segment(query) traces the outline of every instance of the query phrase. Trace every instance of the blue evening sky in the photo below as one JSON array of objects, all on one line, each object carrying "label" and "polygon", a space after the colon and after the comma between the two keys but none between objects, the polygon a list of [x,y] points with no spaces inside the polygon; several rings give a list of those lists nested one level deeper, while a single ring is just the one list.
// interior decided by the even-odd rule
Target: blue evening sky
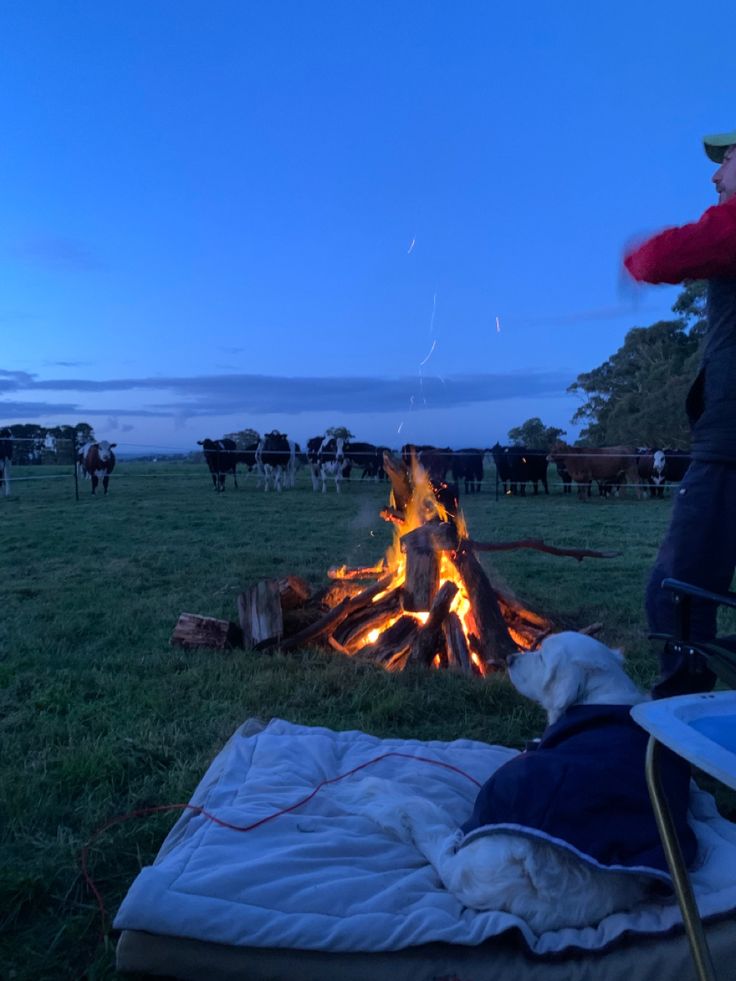
[{"label": "blue evening sky", "polygon": [[668,317],[677,288],[634,290],[620,277],[620,252],[633,237],[696,218],[715,199],[700,136],[736,127],[731,71],[736,14],[728,3],[647,0],[502,3],[365,0],[127,0],[6,0],[0,8],[3,221],[0,227],[0,422],[93,423],[97,434],[126,446],[193,448],[197,439],[243,428],[280,429],[301,442],[332,425],[348,425],[360,439],[395,445],[405,441],[487,446],[532,415],[567,429],[578,402],[565,387],[616,350],[630,327]]}]

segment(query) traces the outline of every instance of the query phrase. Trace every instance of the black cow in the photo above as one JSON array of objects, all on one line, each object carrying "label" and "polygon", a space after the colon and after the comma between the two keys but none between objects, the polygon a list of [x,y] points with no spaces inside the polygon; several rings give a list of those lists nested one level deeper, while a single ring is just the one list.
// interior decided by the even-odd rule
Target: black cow
[{"label": "black cow", "polygon": [[4,428],[0,430],[0,487],[3,491],[5,496],[9,496],[10,492],[10,475],[13,452],[13,444],[12,433],[9,428]]},{"label": "black cow", "polygon": [[283,485],[292,485],[291,476],[295,471],[296,463],[296,444],[285,434],[275,430],[263,436],[256,452],[257,465],[262,469],[264,480],[264,489],[268,492],[272,480],[276,491],[281,492]]},{"label": "black cow", "polygon": [[438,448],[431,445],[425,445],[405,444],[401,449],[401,456],[404,463],[407,467],[411,466],[412,457],[415,457],[427,473],[432,484],[436,488],[444,483],[453,461],[453,451],[449,448]]},{"label": "black cow", "polygon": [[452,473],[454,482],[459,486],[461,481],[464,481],[465,493],[480,493],[483,479],[483,450],[477,449],[462,449],[454,452],[452,458]]},{"label": "black cow", "polygon": [[682,481],[692,461],[689,451],[665,449],[664,477],[666,482],[671,483],[678,483]]},{"label": "black cow", "polygon": [[557,471],[559,476],[563,482],[563,494],[572,494],[572,477],[566,467],[564,462],[558,461],[556,464]]},{"label": "black cow", "polygon": [[534,494],[538,494],[540,481],[544,487],[545,495],[549,493],[547,478],[548,459],[546,451],[530,449],[523,446],[502,446],[497,442],[491,449],[504,494],[526,496],[526,482],[533,483]]},{"label": "black cow", "polygon": [[216,492],[224,492],[226,475],[232,474],[235,488],[238,488],[236,471],[237,463],[237,447],[235,441],[229,438],[214,440],[207,438],[197,442],[202,447],[205,459],[211,475],[214,488]]},{"label": "black cow", "polygon": [[[344,442],[343,450],[345,458],[353,465],[361,469],[361,480],[367,477],[378,481],[383,470],[383,449],[368,442]],[[345,476],[345,470],[342,475]]]}]

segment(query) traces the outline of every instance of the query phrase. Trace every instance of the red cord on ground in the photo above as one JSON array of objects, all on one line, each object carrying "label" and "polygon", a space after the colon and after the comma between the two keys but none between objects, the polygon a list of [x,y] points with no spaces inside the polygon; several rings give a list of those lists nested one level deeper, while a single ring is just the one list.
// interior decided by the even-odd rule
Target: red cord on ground
[{"label": "red cord on ground", "polygon": [[321,781],[308,795],[291,805],[245,826],[239,826],[223,820],[201,807],[187,803],[180,803],[154,806],[129,812],[112,819],[97,830],[82,849],[80,860],[83,878],[96,900],[100,914],[100,942],[104,943],[106,912],[103,899],[88,871],[88,857],[90,848],[99,836],[112,827],[132,819],[173,810],[190,810],[225,828],[240,832],[249,832],[273,820],[302,806],[312,799],[322,787],[335,783],[389,757],[398,757],[441,767],[452,771],[466,778],[480,788],[481,783],[461,769],[445,762],[394,751],[392,751],[365,762],[338,776]]}]

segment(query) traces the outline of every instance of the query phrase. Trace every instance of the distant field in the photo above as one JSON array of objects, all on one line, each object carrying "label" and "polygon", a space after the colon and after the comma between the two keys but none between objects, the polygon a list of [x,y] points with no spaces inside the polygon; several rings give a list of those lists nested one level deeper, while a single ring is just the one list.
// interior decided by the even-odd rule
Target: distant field
[{"label": "distant field", "polygon": [[[544,719],[500,678],[474,681],[439,672],[390,675],[331,653],[309,651],[273,656],[244,652],[183,651],[169,647],[169,635],[182,610],[236,619],[235,596],[248,582],[293,571],[319,587],[329,565],[373,563],[388,546],[391,530],[377,515],[387,496],[386,486],[353,481],[343,494],[314,495],[304,473],[297,488],[279,495],[257,491],[252,476],[238,490],[215,495],[205,466],[183,463],[119,464],[107,498],[91,496],[88,482],[76,503],[68,467],[59,478],[15,482],[11,498],[0,497],[0,727],[4,752],[0,764],[0,963],[18,979],[114,978],[112,945],[98,943],[98,915],[79,873],[79,851],[93,833],[113,816],[156,804],[186,801],[214,755],[242,720],[253,715],[403,737],[447,739],[466,737],[517,746],[541,731]],[[593,499],[585,505],[561,494],[498,500],[488,490],[462,500],[472,536],[486,541],[538,536],[555,545],[621,549],[618,559],[576,561],[528,551],[501,554],[483,562],[524,600],[574,626],[604,621],[603,640],[625,648],[631,675],[646,686],[656,670],[645,634],[641,597],[647,573],[667,523],[671,501]],[[92,872],[111,916],[141,865],[150,863],[176,814],[128,822],[105,833],[91,850]],[[15,468],[15,476],[41,476],[41,468]]]}]

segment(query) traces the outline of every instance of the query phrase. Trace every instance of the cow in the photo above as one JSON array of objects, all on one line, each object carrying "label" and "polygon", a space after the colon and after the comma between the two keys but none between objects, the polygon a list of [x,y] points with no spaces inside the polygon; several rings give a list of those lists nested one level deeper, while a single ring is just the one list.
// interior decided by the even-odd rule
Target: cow
[{"label": "cow", "polygon": [[[361,479],[370,478],[377,482],[383,472],[383,449],[372,444],[363,442],[348,442],[344,442],[343,451],[346,459],[353,465],[361,469]],[[346,476],[345,471],[342,476]]]},{"label": "cow", "polygon": [[595,448],[570,446],[559,440],[552,448],[547,459],[552,462],[563,463],[571,478],[578,484],[578,499],[583,500],[589,497],[592,480],[597,481],[603,495],[607,497],[607,487],[620,484],[625,481],[634,485],[636,496],[639,497],[639,478],[636,465],[637,455],[633,447],[622,445]]},{"label": "cow", "polygon": [[504,494],[526,496],[526,483],[531,481],[535,494],[539,494],[539,482],[544,487],[545,495],[549,493],[547,477],[548,460],[546,452],[516,445],[502,446],[497,442],[490,450],[495,463],[499,479],[502,484]]},{"label": "cow", "polygon": [[6,497],[10,495],[10,478],[13,450],[13,444],[12,431],[8,428],[4,428],[0,430],[0,487]]},{"label": "cow", "polygon": [[432,485],[435,489],[445,483],[448,472],[452,466],[453,452],[449,447],[439,448],[429,445],[405,444],[401,449],[401,456],[405,466],[410,467],[413,457],[418,461],[426,472]]},{"label": "cow", "polygon": [[453,481],[459,486],[463,480],[466,494],[480,492],[484,474],[483,469],[483,450],[477,449],[462,449],[454,452],[452,458],[452,469]]},{"label": "cow", "polygon": [[665,457],[664,468],[664,478],[666,483],[678,483],[682,481],[692,461],[689,451],[665,449],[663,452]]},{"label": "cow", "polygon": [[559,476],[563,482],[563,494],[572,494],[572,478],[567,470],[564,462],[558,461],[556,464],[556,468]]},{"label": "cow", "polygon": [[207,438],[196,442],[202,447],[205,459],[210,472],[215,492],[224,492],[226,474],[232,474],[235,488],[237,488],[237,447],[235,441],[227,437],[215,440]]},{"label": "cow", "polygon": [[263,472],[265,492],[269,490],[272,481],[276,491],[280,493],[284,486],[293,486],[293,477],[296,467],[296,444],[280,431],[275,430],[263,436],[256,451],[256,464]]},{"label": "cow", "polygon": [[637,449],[637,472],[642,485],[648,489],[651,498],[663,498],[665,479],[664,475],[665,465],[665,454],[663,450],[641,447]]},{"label": "cow", "polygon": [[337,494],[341,492],[340,484],[349,472],[350,461],[346,458],[345,451],[346,442],[343,438],[325,435],[309,438],[307,445],[307,456],[313,488],[315,492],[320,488],[324,494],[327,490],[327,480],[334,477]]},{"label": "cow", "polygon": [[105,440],[88,444],[84,459],[84,471],[91,479],[92,494],[95,495],[100,478],[102,478],[103,492],[107,495],[110,476],[115,467],[116,459],[113,449],[118,443],[110,443]]}]

